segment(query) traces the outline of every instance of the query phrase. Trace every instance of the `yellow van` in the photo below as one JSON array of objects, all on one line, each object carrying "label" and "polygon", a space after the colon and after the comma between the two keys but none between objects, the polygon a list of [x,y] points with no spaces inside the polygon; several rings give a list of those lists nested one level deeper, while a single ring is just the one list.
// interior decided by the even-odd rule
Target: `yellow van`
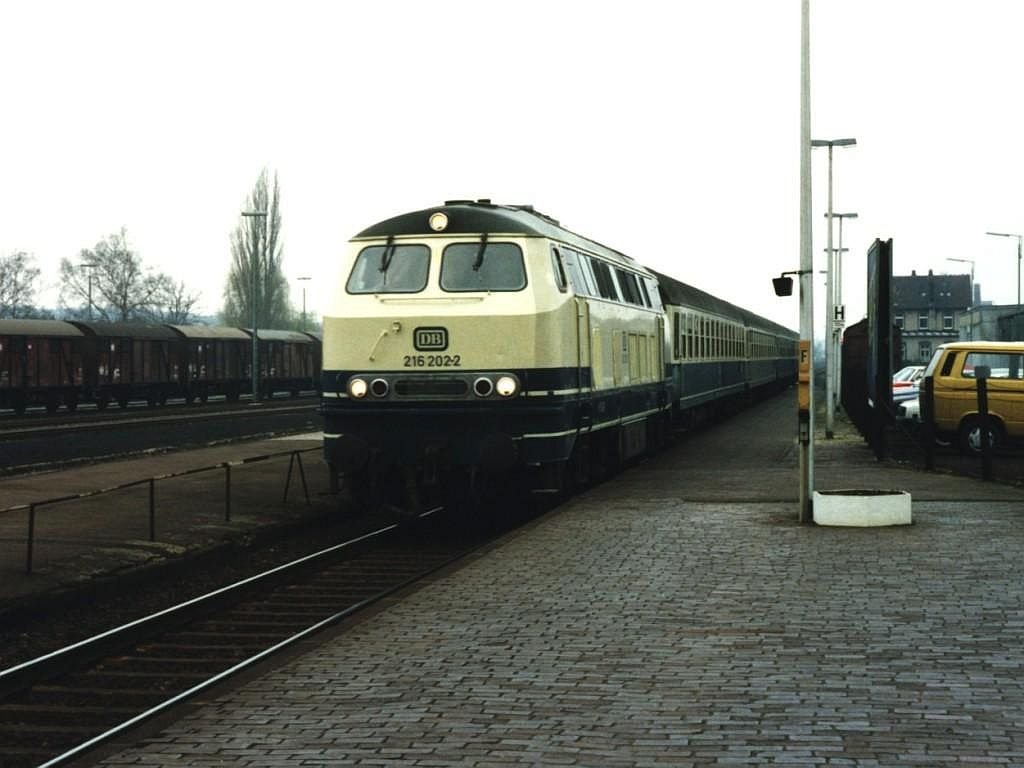
[{"label": "yellow van", "polygon": [[1024,437],[1024,342],[963,341],[944,344],[937,348],[926,369],[924,377],[932,377],[934,396],[934,423],[939,432],[955,436],[962,450],[969,452],[981,451],[981,432],[977,398],[977,380],[980,375],[987,375],[988,409],[991,419],[990,442],[995,445]]}]

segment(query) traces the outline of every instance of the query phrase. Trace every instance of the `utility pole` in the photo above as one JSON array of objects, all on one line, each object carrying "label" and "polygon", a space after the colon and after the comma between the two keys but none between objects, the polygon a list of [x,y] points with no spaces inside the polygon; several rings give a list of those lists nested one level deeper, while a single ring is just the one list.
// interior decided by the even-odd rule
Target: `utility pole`
[{"label": "utility pole", "polygon": [[833,208],[833,147],[838,146],[856,146],[856,139],[845,138],[832,140],[811,140],[811,147],[828,147],[828,190],[827,267],[825,347],[826,393],[826,439],[832,439],[834,435],[834,424],[835,402],[833,393],[834,385],[834,370],[832,360],[834,353],[831,342],[831,333],[832,321],[835,310],[834,259],[832,228]]},{"label": "utility pole", "polygon": [[83,262],[79,265],[88,269],[87,282],[87,301],[88,301],[87,316],[90,323],[93,319],[93,302],[92,297],[93,275],[93,269],[98,266],[97,262]]},{"label": "utility pole", "polygon": [[301,276],[296,279],[303,283],[302,288],[302,322],[301,329],[304,333],[306,330],[306,289],[305,282],[309,281],[312,278],[308,276]]},{"label": "utility pole", "polygon": [[835,404],[841,402],[842,364],[841,360],[840,339],[845,323],[845,308],[842,296],[842,273],[843,255],[848,249],[843,247],[843,220],[858,218],[858,213],[833,213],[831,219],[839,219],[839,228],[838,247],[835,253],[835,280],[833,321],[834,325],[831,337],[833,345],[833,359],[834,381],[833,395]]}]

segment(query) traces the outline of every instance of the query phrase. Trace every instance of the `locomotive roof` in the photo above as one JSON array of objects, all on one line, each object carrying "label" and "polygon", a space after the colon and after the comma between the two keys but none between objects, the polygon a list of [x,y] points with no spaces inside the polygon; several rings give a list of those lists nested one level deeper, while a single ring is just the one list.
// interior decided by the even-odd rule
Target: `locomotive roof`
[{"label": "locomotive roof", "polygon": [[15,336],[58,337],[79,337],[84,336],[83,331],[66,321],[34,319],[30,320],[12,319],[0,319],[0,335]]},{"label": "locomotive roof", "polygon": [[[620,252],[577,234],[561,226],[558,221],[533,209],[531,205],[498,205],[486,200],[446,201],[444,205],[404,214],[379,222],[357,234],[352,240],[375,239],[392,236],[434,236],[496,234],[548,238],[564,242],[614,260],[638,266],[634,259]],[[430,217],[437,212],[447,215],[447,225],[440,233],[430,227]]]},{"label": "locomotive roof", "polygon": [[170,327],[187,339],[251,339],[250,335],[238,328],[232,327],[211,326],[199,325],[171,325]]},{"label": "locomotive roof", "polygon": [[670,305],[691,307],[741,321],[747,326],[773,331],[785,336],[798,337],[794,331],[745,309],[661,273],[653,272],[657,276],[664,305]]},{"label": "locomotive roof", "polygon": [[89,335],[100,337],[123,337],[161,339],[174,339],[179,338],[170,327],[163,325],[114,322],[94,322],[72,321],[74,325],[84,331]]}]

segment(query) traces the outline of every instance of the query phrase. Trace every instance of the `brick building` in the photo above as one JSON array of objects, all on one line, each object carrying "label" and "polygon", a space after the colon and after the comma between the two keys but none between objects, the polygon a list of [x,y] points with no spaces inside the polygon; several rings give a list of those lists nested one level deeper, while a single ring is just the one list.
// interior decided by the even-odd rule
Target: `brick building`
[{"label": "brick building", "polygon": [[910,276],[892,276],[893,315],[895,324],[902,329],[901,365],[922,364],[927,363],[938,344],[958,340],[961,318],[972,304],[971,275],[935,275],[930,269],[927,275],[918,275],[913,270]]}]

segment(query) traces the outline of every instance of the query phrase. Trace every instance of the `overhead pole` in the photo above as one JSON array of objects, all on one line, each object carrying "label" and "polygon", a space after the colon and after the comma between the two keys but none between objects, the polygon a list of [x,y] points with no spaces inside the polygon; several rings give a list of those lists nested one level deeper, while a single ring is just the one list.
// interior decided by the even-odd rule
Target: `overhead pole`
[{"label": "overhead pole", "polygon": [[838,247],[835,252],[835,268],[834,301],[836,309],[834,313],[833,345],[834,355],[833,360],[834,380],[833,395],[836,406],[841,401],[842,379],[842,370],[840,340],[845,323],[845,307],[842,295],[842,288],[843,254],[849,250],[843,247],[843,220],[858,218],[858,213],[833,213],[831,218],[839,220]]},{"label": "overhead pole", "polygon": [[826,380],[826,418],[825,435],[827,439],[832,439],[834,435],[835,400],[834,393],[835,382],[834,378],[836,369],[833,360],[837,350],[833,344],[832,328],[836,309],[835,272],[836,263],[833,242],[833,148],[837,146],[856,146],[856,139],[845,138],[830,140],[811,140],[811,147],[828,147],[828,156],[827,239],[827,275],[824,340]]}]

